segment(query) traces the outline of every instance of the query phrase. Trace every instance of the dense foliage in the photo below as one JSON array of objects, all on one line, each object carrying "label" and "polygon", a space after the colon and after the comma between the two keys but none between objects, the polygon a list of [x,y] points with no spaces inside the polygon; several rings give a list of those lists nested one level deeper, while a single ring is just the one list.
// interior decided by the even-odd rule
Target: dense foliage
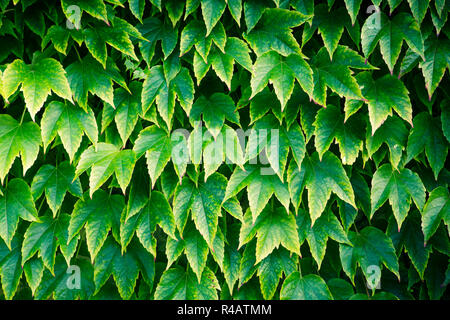
[{"label": "dense foliage", "polygon": [[[448,70],[450,63],[450,30],[448,21],[449,0],[327,0],[0,0],[0,272],[1,282],[0,299],[430,299],[448,299],[450,240],[449,172],[446,166],[450,134],[450,104]],[[239,131],[256,132],[242,140]]]}]

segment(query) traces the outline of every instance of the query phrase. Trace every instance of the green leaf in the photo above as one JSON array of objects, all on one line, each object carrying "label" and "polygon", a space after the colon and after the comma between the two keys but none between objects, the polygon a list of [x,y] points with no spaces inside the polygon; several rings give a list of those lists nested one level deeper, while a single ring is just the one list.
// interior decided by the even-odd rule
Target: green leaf
[{"label": "green leaf", "polygon": [[162,276],[161,279],[156,288],[155,297],[156,300],[217,300],[218,298],[217,292],[220,288],[219,284],[213,272],[207,267],[205,269],[202,275],[201,281],[199,283],[194,272],[190,268],[186,271],[178,266],[165,271]]},{"label": "green leaf", "polygon": [[421,278],[423,279],[431,251],[431,246],[425,246],[424,236],[421,231],[420,220],[416,219],[413,217],[408,217],[399,232],[396,223],[390,223],[388,227],[388,234],[391,238],[395,247],[397,248],[397,252],[402,250],[404,248]]},{"label": "green leaf", "polygon": [[64,162],[56,166],[50,165],[44,165],[40,167],[31,184],[31,190],[34,199],[38,199],[45,191],[45,197],[50,208],[55,216],[60,208],[67,192],[69,192],[73,195],[80,198],[83,196],[82,187],[79,179],[74,179],[75,175],[75,170],[68,162]]},{"label": "green leaf", "polygon": [[218,219],[224,199],[226,184],[226,178],[217,172],[208,178],[205,182],[199,182],[198,185],[193,185],[192,182],[185,178],[181,184],[176,188],[173,203],[174,212],[176,224],[180,234],[184,229],[188,216],[189,211],[192,212],[192,217],[197,229],[211,248],[213,247],[213,242],[216,235],[218,223]]},{"label": "green leaf", "polygon": [[89,28],[83,29],[84,41],[89,51],[96,60],[101,63],[101,64],[105,70],[107,67],[107,49],[106,44],[110,45],[110,46],[137,61],[139,61],[134,51],[134,47],[129,36],[131,35],[135,37],[141,37],[139,31],[132,26],[126,21],[116,17],[114,17],[112,25],[104,26],[104,25],[93,28]]},{"label": "green leaf", "polygon": [[3,194],[0,198],[0,236],[3,240],[9,249],[11,249],[12,242],[18,226],[19,221],[19,217],[24,220],[32,222],[33,221],[39,221],[38,215],[30,188],[24,180],[16,178],[9,181],[7,187],[3,192]]},{"label": "green leaf", "polygon": [[7,100],[20,86],[24,96],[26,106],[33,120],[34,120],[37,113],[42,107],[48,96],[52,91],[59,96],[67,100],[72,101],[72,92],[66,77],[66,73],[61,65],[57,60],[50,58],[36,60],[31,64],[26,64],[21,60],[17,59],[7,66],[3,74],[3,78],[2,93]]},{"label": "green leaf", "polygon": [[369,125],[367,126],[366,137],[366,146],[368,153],[368,157],[373,157],[375,153],[379,150],[383,143],[387,145],[390,152],[389,159],[393,168],[398,168],[406,145],[408,131],[403,121],[399,118],[395,116],[387,118],[385,121],[372,136],[373,131]]},{"label": "green leaf", "polygon": [[199,283],[201,283],[203,271],[205,269],[208,253],[208,245],[200,233],[196,229],[193,225],[189,225],[191,226],[185,228],[183,235],[184,242],[185,246],[185,253],[190,266],[196,275]]},{"label": "green leaf", "polygon": [[428,241],[438,228],[442,220],[447,226],[449,229],[450,221],[450,198],[449,193],[447,188],[442,187],[438,187],[431,192],[422,212],[422,229],[425,236],[425,241]]},{"label": "green leaf", "polygon": [[9,244],[6,242],[0,241],[0,273],[2,288],[4,295],[7,300],[12,300],[16,292],[20,282],[23,272],[20,264],[21,260],[20,241],[16,236]]},{"label": "green leaf", "polygon": [[354,193],[348,177],[338,158],[332,152],[326,152],[320,161],[318,154],[314,153],[311,157],[307,156],[303,162],[301,170],[305,172],[305,185],[308,191],[308,205],[313,226],[315,221],[321,216],[331,195],[331,192],[335,193],[342,200],[356,208]]},{"label": "green leaf", "polygon": [[[284,172],[286,167],[289,150],[292,150],[293,159],[297,164],[298,169],[300,169],[306,150],[304,137],[300,127],[297,123],[293,123],[288,130],[281,126],[276,118],[271,115],[267,115],[256,122],[252,128],[253,131],[249,138],[247,149],[247,158],[250,159],[257,156],[257,152],[262,150],[265,148],[269,163],[271,167],[279,177],[282,182],[284,179]],[[262,137],[267,133],[267,138]]]},{"label": "green leaf", "polygon": [[281,250],[275,250],[260,263],[258,270],[258,274],[260,281],[260,285],[263,296],[266,300],[272,299],[275,293],[283,273],[288,276],[296,270],[296,266],[298,262],[296,257],[290,255],[287,250],[279,249]]},{"label": "green leaf", "polygon": [[194,99],[194,89],[192,80],[187,69],[182,68],[175,78],[168,83],[165,77],[163,69],[161,66],[156,66],[152,68],[143,84],[142,95],[142,108],[145,113],[152,105],[156,101],[158,111],[168,127],[171,127],[171,123],[174,112],[175,104],[175,99],[176,97],[188,115]]},{"label": "green leaf", "polygon": [[173,134],[170,136],[162,129],[155,126],[150,126],[141,131],[134,145],[134,151],[138,159],[145,151],[148,170],[152,183],[152,187],[155,185],[156,181],[163,171],[171,157],[175,169],[180,179],[180,181],[186,170],[188,153],[187,146],[187,141],[185,136],[181,134]]},{"label": "green leaf", "polygon": [[85,110],[70,104],[53,101],[46,106],[41,122],[41,133],[44,146],[44,150],[46,150],[50,144],[56,137],[58,135],[60,138],[65,149],[69,155],[70,161],[72,162],[76,153],[80,147],[83,135],[84,133],[89,138],[94,145],[96,145],[98,140],[98,130],[95,115],[91,108],[87,106]]},{"label": "green leaf", "polygon": [[316,221],[312,227],[311,224],[311,220],[308,213],[303,210],[299,210],[296,218],[296,222],[298,227],[299,241],[301,245],[307,239],[311,253],[319,268],[324,258],[327,245],[328,237],[340,243],[345,243],[351,245],[351,244],[347,237],[346,233],[338,220],[331,210],[326,210]]},{"label": "green leaf", "polygon": [[119,246],[112,240],[108,240],[104,244],[95,260],[94,271],[94,277],[96,292],[99,292],[100,288],[104,285],[111,275],[112,275],[119,291],[120,296],[124,299],[130,299],[134,291],[139,272],[144,273],[140,269],[142,264],[149,264],[153,261],[153,257],[149,253],[144,250],[143,252],[137,247],[132,250],[128,250],[127,253],[122,254]]},{"label": "green leaf", "polygon": [[361,6],[362,0],[346,0],[344,1],[348,12],[351,18],[352,24],[355,24],[356,19]]},{"label": "green leaf", "polygon": [[76,102],[87,112],[88,100],[88,93],[96,95],[106,102],[115,107],[114,100],[113,81],[125,89],[128,90],[126,83],[120,74],[118,69],[114,62],[109,58],[106,62],[106,66],[104,67],[92,57],[88,55],[83,60],[74,62],[67,67],[68,80]]},{"label": "green leaf", "polygon": [[205,123],[206,127],[216,139],[221,130],[226,119],[236,124],[239,124],[239,115],[236,111],[235,104],[231,97],[222,93],[215,93],[206,99],[205,95],[198,98],[193,105],[189,115],[189,119],[192,125],[195,127],[197,126],[196,122],[200,121],[201,114]]},{"label": "green leaf", "polygon": [[427,157],[436,179],[444,166],[448,151],[448,146],[441,130],[441,123],[438,118],[432,118],[427,112],[422,112],[415,117],[413,121],[413,127],[408,137],[407,152],[408,154],[407,161],[417,157],[420,152],[425,151]]},{"label": "green leaf", "polygon": [[226,188],[225,199],[226,200],[238,194],[243,188],[247,187],[248,199],[254,223],[260,214],[266,206],[273,194],[275,194],[276,198],[282,203],[287,213],[289,209],[289,192],[287,186],[281,181],[277,175],[273,174],[265,174],[264,168],[253,165],[248,165],[244,167],[245,171],[238,167],[233,171]]},{"label": "green leaf", "polygon": [[[280,208],[267,208],[263,210],[254,223],[250,220],[250,212],[246,213],[246,216],[241,228],[240,237],[240,247],[256,235],[257,239],[256,248],[256,264],[258,263],[268,256],[273,250],[281,245],[290,251],[300,256],[299,246],[300,247],[297,230],[297,226],[295,222],[295,218],[292,214],[288,214],[283,208],[279,207]],[[249,235],[246,237],[243,235],[250,231]]]},{"label": "green leaf", "polygon": [[412,108],[409,96],[409,92],[402,82],[395,77],[390,75],[386,75],[375,80],[372,78],[371,74],[367,72],[364,72],[357,75],[358,84],[363,88],[362,91],[368,105],[369,113],[369,117],[372,129],[372,136],[388,117],[392,115],[392,109],[402,118],[412,125]]},{"label": "green leaf", "polygon": [[315,132],[315,145],[320,159],[333,142],[339,143],[342,163],[345,165],[352,165],[357,159],[359,152],[363,150],[363,141],[359,129],[361,126],[361,122],[355,117],[346,122],[343,115],[338,108],[333,105],[328,105],[327,108],[322,108],[318,113],[314,122]]},{"label": "green leaf", "polygon": [[312,274],[302,277],[299,272],[293,272],[290,276],[286,278],[281,289],[280,299],[285,300],[332,300],[333,297],[327,285],[324,280],[320,277],[316,275]]},{"label": "green leaf", "polygon": [[400,279],[398,259],[392,242],[382,231],[374,227],[369,226],[361,230],[359,234],[350,231],[348,235],[353,247],[346,244],[340,244],[339,249],[342,266],[344,271],[354,283],[355,272],[358,264],[360,266],[365,277],[369,282],[369,277],[372,285],[379,282],[381,273],[374,273],[374,266],[380,268],[384,265]]},{"label": "green leaf", "polygon": [[411,11],[415,19],[420,23],[422,22],[427,11],[429,3],[429,1],[423,0],[411,1],[413,0],[408,0],[409,6],[410,4]]},{"label": "green leaf", "polygon": [[202,15],[205,22],[207,32],[205,33],[207,37],[211,31],[221,17],[226,7],[226,0],[201,0]]},{"label": "green leaf", "polygon": [[305,16],[299,12],[276,8],[275,9],[269,8],[263,10],[262,16],[255,28],[249,28],[249,14],[247,13],[250,9],[250,5],[245,4],[244,6],[246,15],[247,27],[252,30],[242,36],[248,42],[257,55],[260,56],[269,51],[275,51],[281,55],[286,56],[295,53],[300,55],[301,51],[299,45],[292,33],[292,28],[300,25],[309,20],[311,16]]},{"label": "green leaf", "polygon": [[314,83],[313,100],[322,106],[326,106],[326,92],[328,87],[341,96],[353,99],[363,99],[363,95],[356,80],[352,75],[352,71],[348,68],[365,69],[375,69],[369,64],[365,63],[364,59],[354,51],[344,46],[338,46],[331,60],[324,47],[318,51],[312,60],[313,79]]},{"label": "green leaf", "polygon": [[367,59],[376,47],[377,43],[380,43],[380,50],[384,60],[392,74],[393,70],[402,48],[403,41],[406,41],[410,49],[425,59],[424,52],[424,44],[420,30],[419,24],[407,13],[398,13],[391,21],[383,12],[374,12],[366,21],[361,30],[361,39],[363,52]]},{"label": "green leaf", "polygon": [[94,260],[107,238],[109,232],[113,225],[113,221],[115,217],[119,217],[124,207],[124,200],[122,196],[118,195],[109,195],[102,190],[95,192],[91,200],[86,194],[83,199],[77,200],[70,218],[68,241],[70,241],[78,235],[83,227],[86,229],[86,238],[87,246],[91,256],[91,260],[94,261]]},{"label": "green leaf", "polygon": [[85,12],[98,19],[101,19],[107,21],[107,12],[106,7],[103,0],[61,0],[61,4],[63,11],[69,20],[73,12],[73,5],[75,5],[84,12]]},{"label": "green leaf", "polygon": [[421,180],[417,174],[406,168],[397,171],[389,164],[385,164],[378,168],[374,175],[372,180],[371,199],[371,217],[388,199],[399,227],[401,226],[407,215],[410,208],[411,198],[413,199],[418,209],[421,210],[425,203],[425,188],[423,185]]},{"label": "green leaf", "polygon": [[[34,298],[40,300],[45,300],[51,298],[55,300],[65,300],[86,299],[94,294],[93,268],[92,264],[84,259],[78,259],[73,263],[79,268],[69,269],[67,264],[62,257],[58,255],[55,262],[55,270],[53,275],[49,270],[45,270],[40,283],[35,292]],[[73,279],[79,276],[79,280]]]},{"label": "green leaf", "polygon": [[140,99],[142,87],[140,83],[136,82],[132,82],[130,85],[131,94],[125,90],[121,88],[117,89],[114,94],[114,103],[116,107],[114,119],[119,133],[124,146],[125,146],[128,139],[134,130],[140,115],[142,112],[141,99]]},{"label": "green leaf", "polygon": [[0,154],[0,181],[3,182],[15,160],[20,154],[23,168],[23,173],[25,174],[35,161],[38,155],[41,142],[39,126],[32,122],[19,123],[9,115],[0,115],[0,150],[3,150]]},{"label": "green leaf", "polygon": [[78,242],[80,237],[76,236],[69,241],[68,236],[68,229],[70,220],[70,216],[66,214],[62,214],[56,220],[50,215],[41,216],[39,222],[33,222],[28,228],[24,235],[24,238],[22,246],[22,266],[34,256],[38,252],[46,268],[50,270],[53,274],[55,264],[56,252],[59,246],[65,258],[68,266],[70,265],[70,261],[77,248]]},{"label": "green leaf", "polygon": [[430,101],[431,97],[437,88],[443,77],[446,69],[450,69],[450,58],[449,54],[450,50],[450,43],[448,39],[442,39],[436,37],[432,34],[425,42],[425,60],[419,63],[419,67],[422,69],[422,73],[425,79],[425,84],[428,94]]},{"label": "green leaf", "polygon": [[143,14],[145,9],[145,0],[128,0],[130,10],[135,17],[142,23]]},{"label": "green leaf", "polygon": [[90,196],[106,182],[114,172],[123,193],[125,193],[127,187],[130,182],[136,159],[134,151],[130,150],[119,150],[115,145],[106,143],[98,143],[97,148],[95,146],[91,146],[82,153],[81,157],[76,169],[75,178],[79,177],[84,172],[89,169],[91,169],[89,178]]},{"label": "green leaf", "polygon": [[263,90],[267,85],[269,81],[273,84],[277,97],[281,104],[281,109],[283,110],[292,93],[294,86],[294,81],[296,78],[303,90],[310,95],[311,95],[313,88],[312,70],[302,57],[298,54],[291,54],[285,58],[273,51],[269,51],[259,56],[253,67],[252,77],[251,81],[252,93],[250,99]]}]

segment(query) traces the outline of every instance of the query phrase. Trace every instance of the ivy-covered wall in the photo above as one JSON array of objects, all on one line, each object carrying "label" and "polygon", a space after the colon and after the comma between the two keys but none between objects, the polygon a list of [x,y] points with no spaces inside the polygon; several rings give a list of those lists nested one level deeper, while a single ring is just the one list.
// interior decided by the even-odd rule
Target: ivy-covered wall
[{"label": "ivy-covered wall", "polygon": [[450,241],[449,236],[450,211],[448,151],[450,136],[449,76],[450,52],[449,0],[327,0],[0,0],[0,299],[448,299]]}]

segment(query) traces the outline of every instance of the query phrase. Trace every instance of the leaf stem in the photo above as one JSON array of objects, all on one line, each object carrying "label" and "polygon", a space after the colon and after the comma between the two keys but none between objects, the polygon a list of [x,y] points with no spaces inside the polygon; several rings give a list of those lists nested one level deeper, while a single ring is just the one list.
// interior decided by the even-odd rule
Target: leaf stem
[{"label": "leaf stem", "polygon": [[21,125],[23,123],[24,117],[27,110],[27,109],[25,106],[21,116],[20,123]]}]

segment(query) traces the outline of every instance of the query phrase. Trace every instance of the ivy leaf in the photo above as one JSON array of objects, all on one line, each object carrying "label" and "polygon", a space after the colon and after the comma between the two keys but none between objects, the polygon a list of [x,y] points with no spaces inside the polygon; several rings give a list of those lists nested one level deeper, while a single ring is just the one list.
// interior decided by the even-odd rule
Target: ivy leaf
[{"label": "ivy leaf", "polygon": [[339,250],[342,266],[344,271],[354,283],[354,279],[356,271],[357,263],[360,266],[366,279],[373,279],[375,283],[378,283],[381,274],[373,274],[373,266],[377,266],[381,268],[383,264],[400,279],[398,259],[395,253],[395,249],[390,238],[387,237],[383,232],[376,228],[371,226],[368,226],[361,230],[359,234],[350,231],[348,235],[353,247],[346,244],[339,244]]},{"label": "ivy leaf", "polygon": [[446,69],[450,69],[450,58],[449,54],[450,50],[450,43],[448,39],[444,39],[438,38],[431,34],[425,42],[425,60],[420,62],[418,66],[422,69],[422,73],[425,79],[425,84],[428,94],[430,101],[431,97],[437,88],[443,77]]},{"label": "ivy leaf", "polygon": [[78,6],[82,11],[87,13],[96,18],[102,20],[107,21],[107,12],[106,7],[103,0],[61,0],[61,4],[63,11],[69,20],[73,12],[71,11],[73,5]]},{"label": "ivy leaf", "polygon": [[76,169],[75,178],[79,177],[84,172],[90,168],[89,186],[90,188],[89,192],[91,197],[97,189],[101,187],[114,172],[123,193],[125,193],[127,187],[130,182],[136,159],[134,151],[130,150],[119,150],[116,145],[105,143],[98,143],[97,148],[95,146],[91,146],[82,153],[81,157]]},{"label": "ivy leaf", "polygon": [[349,68],[363,69],[374,69],[374,67],[369,64],[365,63],[364,59],[354,51],[344,46],[338,46],[333,56],[333,60],[330,59],[328,54],[324,48],[320,49],[316,56],[312,60],[313,79],[314,83],[313,100],[317,103],[323,106],[326,106],[326,90],[328,86],[331,89],[340,96],[344,96],[353,99],[363,99],[363,95],[356,79],[353,77],[352,72]]},{"label": "ivy leaf", "polygon": [[422,216],[422,229],[425,237],[425,241],[428,241],[438,228],[442,220],[446,224],[449,231],[450,219],[450,198],[449,193],[447,188],[442,187],[438,187],[431,192],[427,201],[423,209]]},{"label": "ivy leaf", "polygon": [[221,130],[226,119],[236,124],[239,124],[239,115],[236,111],[235,104],[231,97],[222,93],[215,93],[207,98],[202,96],[197,99],[193,105],[189,115],[189,119],[192,125],[196,128],[196,122],[200,121],[200,115],[202,115],[207,129],[208,129],[215,139]]},{"label": "ivy leaf", "polygon": [[[290,251],[300,256],[299,246],[300,247],[298,236],[297,227],[294,216],[292,214],[288,214],[283,208],[279,207],[280,208],[267,208],[263,210],[254,223],[250,218],[251,213],[247,212],[242,225],[240,235],[240,247],[256,235],[257,239],[255,255],[256,253],[256,259],[255,264],[257,264],[269,255],[273,250],[281,245]],[[249,230],[250,232],[247,237],[245,235]]]},{"label": "ivy leaf", "polygon": [[183,235],[183,238],[185,246],[185,253],[190,266],[196,275],[199,283],[201,283],[202,277],[203,272],[206,266],[207,259],[208,253],[208,245],[205,240],[202,236],[196,229],[193,225],[190,225],[185,228]]},{"label": "ivy leaf", "polygon": [[140,41],[139,44],[140,50],[143,57],[149,66],[154,54],[157,41],[161,43],[162,50],[165,58],[171,55],[176,46],[178,38],[178,30],[168,23],[167,24],[162,22],[157,18],[153,17],[149,17],[142,21],[142,25],[138,26],[138,29],[145,41]]},{"label": "ivy leaf", "polygon": [[63,145],[69,156],[71,162],[73,161],[75,154],[78,150],[81,144],[83,134],[86,134],[93,144],[96,145],[98,140],[98,130],[95,115],[91,108],[87,106],[85,111],[71,104],[52,101],[47,106],[44,112],[41,122],[41,133],[45,151],[58,134],[60,136]]},{"label": "ivy leaf", "polygon": [[[148,279],[148,273],[146,269],[142,270],[143,266],[147,265],[154,266],[153,257],[141,247],[130,248],[127,252],[122,254],[119,245],[109,238],[99,252],[95,260],[94,271],[94,277],[96,292],[97,293],[110,277],[112,275],[117,286],[122,299],[130,299],[134,291],[135,285],[140,272],[144,274],[144,279]],[[151,267],[150,271],[155,269]]]},{"label": "ivy leaf", "polygon": [[125,251],[133,236],[136,233],[139,240],[144,248],[155,256],[156,256],[156,240],[152,235],[155,231],[158,224],[168,236],[173,239],[176,239],[175,232],[176,227],[173,212],[166,198],[161,192],[153,191],[142,208],[137,212],[131,215],[122,214],[120,229],[120,241],[122,246],[122,250]]},{"label": "ivy leaf", "polygon": [[152,187],[155,185],[156,181],[161,174],[171,158],[175,169],[180,179],[180,181],[186,170],[188,153],[187,146],[187,141],[185,136],[181,134],[173,134],[170,136],[162,129],[156,126],[150,126],[141,131],[134,145],[134,150],[138,159],[144,152],[146,156],[148,170],[152,183]]},{"label": "ivy leaf", "polygon": [[352,24],[355,24],[358,13],[359,12],[362,1],[363,0],[346,0],[344,1],[348,12],[351,18]]},{"label": "ivy leaf", "polygon": [[313,226],[315,221],[322,215],[332,191],[342,200],[356,208],[354,192],[346,173],[339,160],[332,152],[325,152],[321,160],[319,158],[318,153],[314,153],[311,157],[306,156],[302,164],[302,169],[305,173],[305,185],[308,191],[308,205]]},{"label": "ivy leaf", "polygon": [[2,151],[0,154],[0,181],[3,182],[11,167],[15,159],[20,155],[24,172],[25,174],[35,161],[38,155],[41,142],[39,126],[32,122],[19,123],[9,115],[0,115],[0,148]]},{"label": "ivy leaf", "polygon": [[66,52],[68,45],[70,34],[69,30],[66,29],[60,26],[54,25],[48,29],[46,34],[44,38],[42,40],[41,46],[43,49],[51,42],[57,51],[62,53],[62,54],[66,55]]},{"label": "ivy leaf", "polygon": [[81,278],[79,283],[80,287],[69,288],[68,283],[73,284],[74,282],[72,273],[68,272],[67,264],[61,256],[57,255],[55,262],[54,274],[47,270],[44,271],[41,281],[35,291],[34,298],[40,300],[45,300],[51,298],[55,300],[73,300],[77,299],[84,300],[91,296],[94,293],[93,268],[92,264],[84,259],[77,259],[73,264],[79,267],[79,269]]},{"label": "ivy leaf", "polygon": [[251,82],[252,94],[250,99],[263,90],[267,85],[269,81],[273,84],[277,97],[281,104],[281,110],[283,110],[292,93],[294,86],[294,81],[296,78],[303,90],[310,95],[313,89],[313,85],[312,70],[302,57],[298,54],[290,54],[285,58],[273,51],[269,51],[259,56],[253,67]]},{"label": "ivy leaf", "polygon": [[61,65],[56,59],[49,58],[37,59],[30,64],[26,64],[21,60],[17,59],[8,65],[3,74],[2,93],[6,100],[21,86],[21,90],[24,96],[26,106],[34,122],[36,113],[41,109],[48,96],[52,91],[59,96],[67,100],[72,101],[72,92],[66,77],[66,73]]},{"label": "ivy leaf", "polygon": [[22,246],[22,266],[34,256],[38,252],[46,268],[50,270],[53,274],[55,264],[56,252],[59,246],[63,254],[68,265],[77,248],[78,242],[80,237],[77,236],[68,241],[68,229],[70,220],[70,216],[66,214],[62,214],[56,220],[50,215],[41,216],[39,222],[33,222],[28,228],[24,235],[24,238]]},{"label": "ivy leaf", "polygon": [[280,300],[332,300],[333,296],[329,290],[327,285],[323,279],[320,276],[312,274],[302,277],[299,272],[293,272],[290,276],[286,278],[281,289],[280,296]]},{"label": "ivy leaf", "polygon": [[328,105],[327,108],[322,108],[318,113],[314,122],[315,132],[315,145],[320,159],[330,146],[333,141],[336,141],[339,145],[342,163],[345,165],[349,165],[353,164],[358,156],[359,152],[363,150],[363,143],[362,138],[358,129],[361,127],[361,122],[355,117],[346,122],[343,115],[338,108],[333,105]]},{"label": "ivy leaf", "polygon": [[213,28],[217,23],[221,17],[225,10],[226,6],[226,0],[201,0],[201,6],[203,18],[205,22],[207,32],[205,33],[207,37]]},{"label": "ivy leaf", "polygon": [[424,18],[428,8],[429,2],[430,1],[423,0],[411,1],[413,0],[408,0],[409,6],[410,4],[411,11],[415,19],[420,23],[421,23]]},{"label": "ivy leaf", "polygon": [[[258,156],[257,152],[265,148],[268,158],[271,167],[279,177],[282,182],[286,166],[289,150],[292,150],[293,159],[297,164],[299,171],[305,154],[305,139],[300,127],[297,123],[292,124],[288,130],[281,126],[280,126],[278,121],[273,115],[267,115],[256,122],[251,129],[260,134],[250,135],[247,150],[247,157],[249,160]],[[262,138],[263,132],[267,132],[267,139]]]},{"label": "ivy leaf", "polygon": [[283,184],[277,175],[273,174],[265,175],[263,169],[265,169],[254,165],[248,165],[244,167],[245,171],[238,167],[236,167],[231,176],[227,185],[224,200],[230,199],[239,193],[243,188],[247,187],[248,199],[254,223],[260,214],[266,206],[270,198],[271,198],[274,193],[278,200],[282,203],[288,213],[290,200],[287,185]]},{"label": "ivy leaf", "polygon": [[326,210],[316,221],[312,227],[311,224],[311,220],[308,213],[303,210],[299,210],[296,218],[296,222],[298,227],[299,241],[301,246],[305,239],[307,240],[311,253],[319,268],[324,258],[327,245],[328,237],[340,243],[351,244],[344,230],[336,217],[331,210]]},{"label": "ivy leaf", "polygon": [[[257,55],[260,56],[269,51],[275,51],[281,55],[287,56],[293,53],[301,54],[300,47],[292,33],[292,28],[300,25],[307,21],[312,17],[306,16],[299,12],[285,9],[275,8],[268,8],[263,11],[262,16],[255,28],[243,35],[244,39],[248,42]],[[247,13],[248,9],[245,3],[246,21],[249,16]]]},{"label": "ivy leaf", "polygon": [[395,116],[393,116],[386,119],[386,120],[372,136],[373,129],[372,131],[369,124],[366,133],[366,146],[368,153],[368,157],[372,157],[379,150],[383,143],[388,146],[390,153],[389,158],[392,166],[397,169],[400,163],[407,140],[408,131],[402,120]]},{"label": "ivy leaf", "polygon": [[20,252],[21,245],[19,237],[15,237],[9,244],[0,240],[0,273],[2,288],[4,295],[7,300],[12,300],[16,292],[20,282],[23,272],[20,264],[21,260],[21,250]]},{"label": "ivy leaf", "polygon": [[39,285],[42,280],[44,272],[44,265],[41,259],[37,258],[35,258],[30,260],[26,263],[25,264],[23,268],[26,278],[28,285],[29,285],[33,295],[34,295]]},{"label": "ivy leaf", "polygon": [[400,171],[394,170],[390,164],[385,164],[378,168],[374,175],[372,180],[371,199],[371,216],[386,202],[387,198],[392,207],[397,223],[400,228],[408,213],[410,206],[411,198],[413,199],[418,209],[421,210],[425,203],[425,188],[423,185],[421,180],[417,174],[406,168],[399,170]]},{"label": "ivy leaf", "polygon": [[184,68],[168,83],[165,77],[162,66],[159,65],[152,68],[143,84],[142,95],[142,108],[145,113],[155,101],[160,115],[168,126],[170,129],[175,106],[175,98],[178,98],[181,105],[188,114],[189,114],[194,98],[194,86],[188,70]]},{"label": "ivy leaf", "polygon": [[289,251],[282,249],[278,249],[280,250],[275,250],[260,263],[258,269],[258,274],[260,281],[260,285],[263,296],[266,300],[272,299],[275,293],[283,273],[287,276],[296,271],[296,266],[298,262],[297,258],[290,255]]},{"label": "ivy leaf", "polygon": [[156,300],[218,300],[217,290],[221,289],[214,273],[207,267],[204,269],[200,283],[198,280],[194,272],[190,269],[186,271],[178,266],[164,272],[159,283],[156,288],[155,297]]},{"label": "ivy leaf", "polygon": [[19,217],[24,220],[32,222],[33,221],[39,221],[38,215],[30,188],[24,180],[16,178],[9,181],[7,187],[3,192],[3,196],[0,197],[0,236],[3,240],[9,249],[11,249],[13,238],[16,232],[19,221]]},{"label": "ivy leaf", "polygon": [[145,9],[145,0],[128,0],[128,2],[130,10],[135,17],[142,23],[143,14]]},{"label": "ivy leaf", "polygon": [[189,211],[191,211],[194,222],[197,229],[211,248],[213,248],[213,242],[216,235],[218,224],[218,218],[220,214],[225,192],[226,184],[226,180],[223,175],[214,172],[205,182],[201,182],[195,185],[192,182],[185,178],[181,184],[176,188],[174,196],[173,205],[176,224],[179,231],[183,232],[188,216]]},{"label": "ivy leaf", "polygon": [[408,217],[405,221],[400,231],[399,232],[396,223],[389,223],[388,230],[388,234],[391,238],[395,247],[400,251],[404,248],[421,278],[423,279],[425,271],[431,251],[431,246],[425,246],[424,236],[421,230],[420,221],[414,218],[415,217]]},{"label": "ivy leaf", "polygon": [[448,149],[447,143],[441,129],[441,123],[438,118],[432,118],[427,112],[422,112],[415,117],[413,122],[414,126],[410,132],[408,139],[407,152],[408,153],[407,162],[414,158],[421,152],[425,150],[425,152],[436,179],[444,166],[445,161],[447,157]]},{"label": "ivy leaf", "polygon": [[344,31],[345,24],[350,23],[349,17],[342,7],[334,10],[331,12],[325,4],[319,4],[314,7],[314,13],[312,23],[304,28],[302,40],[303,46],[312,36],[316,30],[321,34],[325,47],[328,52],[330,60],[334,59],[334,54],[337,48],[342,35]]},{"label": "ivy leaf", "polygon": [[43,165],[35,175],[31,184],[31,190],[34,199],[38,199],[45,191],[45,196],[48,204],[55,217],[62,204],[66,194],[68,192],[77,197],[81,198],[83,195],[81,184],[79,179],[74,179],[75,175],[75,170],[68,162],[64,162],[55,166],[51,165]]},{"label": "ivy leaf", "polygon": [[129,90],[125,81],[120,74],[118,69],[114,62],[110,59],[107,60],[105,68],[98,62],[95,59],[88,55],[83,60],[74,62],[67,67],[68,80],[75,99],[85,111],[87,111],[88,93],[96,95],[106,102],[113,106],[114,106],[114,100],[113,81],[118,84],[126,90]]},{"label": "ivy leaf", "polygon": [[85,226],[87,243],[88,249],[91,255],[91,260],[93,261],[104,244],[109,232],[112,227],[115,217],[119,217],[124,207],[124,198],[119,195],[109,195],[102,190],[97,190],[91,199],[86,195],[81,199],[77,201],[72,212],[70,222],[68,229],[69,230],[68,241],[70,241],[78,235],[83,227]]},{"label": "ivy leaf", "polygon": [[242,11],[242,0],[231,0],[227,2],[229,10],[234,19],[238,25],[239,27],[240,25],[240,23]]},{"label": "ivy leaf", "polygon": [[107,67],[107,50],[106,43],[115,49],[130,57],[136,61],[139,61],[134,51],[134,47],[130,39],[130,35],[141,37],[139,31],[132,26],[126,21],[114,16],[112,25],[104,26],[97,26],[94,28],[89,28],[83,29],[84,41],[89,51],[96,60],[101,63],[101,64],[105,70]]},{"label": "ivy leaf", "polygon": [[364,72],[357,75],[358,84],[363,88],[362,91],[363,95],[367,100],[369,112],[369,117],[372,129],[372,136],[388,117],[388,116],[392,115],[392,109],[395,110],[398,115],[412,125],[412,108],[408,91],[402,82],[389,74],[375,80],[372,78],[371,74],[367,72]]},{"label": "ivy leaf", "polygon": [[366,21],[361,30],[361,38],[363,53],[368,58],[375,48],[378,42],[380,43],[380,50],[384,60],[392,74],[396,62],[400,54],[402,46],[404,40],[413,51],[425,59],[424,52],[424,45],[419,25],[408,13],[399,13],[390,21],[385,14],[381,12],[374,12]]}]

